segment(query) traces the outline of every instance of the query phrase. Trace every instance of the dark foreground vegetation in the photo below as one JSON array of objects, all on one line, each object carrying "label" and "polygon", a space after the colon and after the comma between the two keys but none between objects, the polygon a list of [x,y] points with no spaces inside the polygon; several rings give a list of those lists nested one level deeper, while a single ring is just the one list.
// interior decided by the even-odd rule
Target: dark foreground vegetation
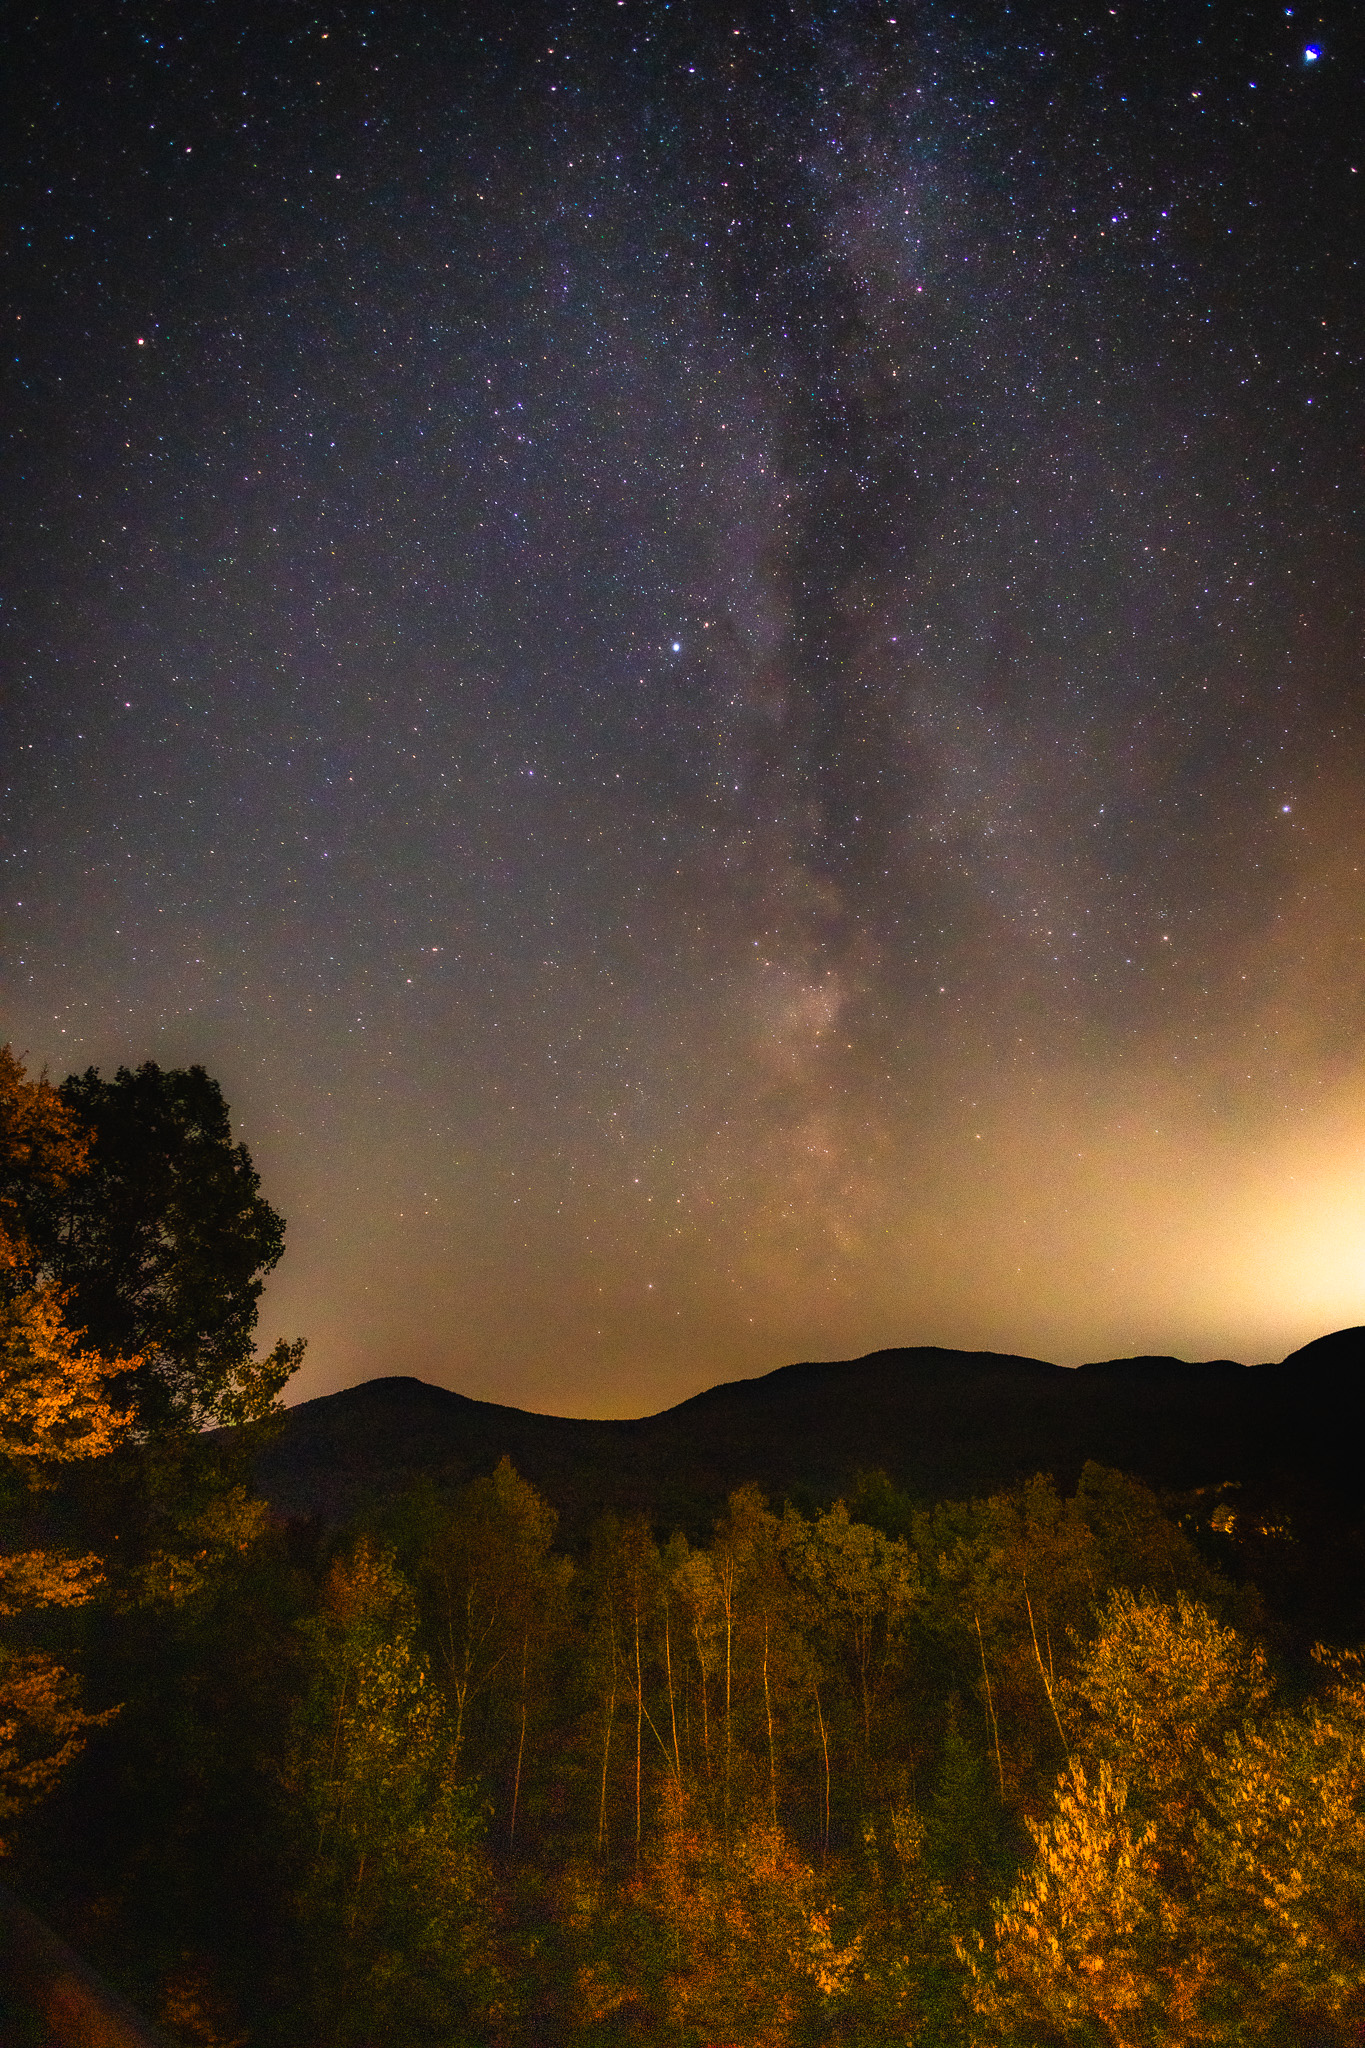
[{"label": "dark foreground vegetation", "polygon": [[[254,1357],[255,1301],[282,1238],[209,1079],[150,1070],[48,1090],[0,1054],[0,1511],[0,1821],[7,1882],[185,2044],[745,2044],[1046,2044],[1347,2043],[1365,2037],[1365,1691],[1354,1501],[1333,1474],[1316,1501],[1302,1465],[1277,1506],[1271,1480],[1165,1488],[1091,1458],[960,1498],[931,1499],[889,1451],[834,1491],[818,1468],[773,1497],[741,1483],[713,1510],[694,1485],[681,1515],[566,1493],[563,1468],[527,1478],[489,1447],[482,1471],[418,1471],[327,1516],[273,1513],[252,1486],[281,1457],[275,1403],[298,1347]],[[25,2039],[18,2005],[0,2036]]]}]

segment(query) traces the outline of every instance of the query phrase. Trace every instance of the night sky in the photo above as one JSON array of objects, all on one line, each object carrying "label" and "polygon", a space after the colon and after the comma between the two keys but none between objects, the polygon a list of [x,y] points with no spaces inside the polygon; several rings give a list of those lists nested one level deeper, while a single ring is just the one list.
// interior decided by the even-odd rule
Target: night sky
[{"label": "night sky", "polygon": [[260,1332],[311,1338],[295,1399],[394,1371],[557,1413],[646,1413],[719,1380],[894,1343],[983,1345],[1071,1361],[1145,1350],[1263,1359],[1365,1315],[1365,697],[1361,665],[1365,50],[1360,11],[1161,0],[1089,5],[338,5],[90,2],[10,15],[0,725],[4,1003],[0,1029],[34,1070],[203,1062],[220,1080],[289,1236]]}]

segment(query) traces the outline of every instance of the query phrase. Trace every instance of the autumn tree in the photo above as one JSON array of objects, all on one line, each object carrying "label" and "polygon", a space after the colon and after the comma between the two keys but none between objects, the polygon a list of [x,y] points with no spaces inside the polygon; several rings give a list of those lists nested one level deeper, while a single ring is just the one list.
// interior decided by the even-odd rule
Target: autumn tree
[{"label": "autumn tree", "polygon": [[45,1092],[49,1121],[55,1115],[67,1151],[59,1171],[45,1170],[56,1137],[15,1148],[2,1197],[24,1242],[28,1279],[62,1304],[62,1316],[97,1354],[121,1360],[108,1387],[130,1420],[115,1457],[71,1491],[92,1540],[116,1565],[120,1605],[183,1603],[217,1584],[259,1537],[266,1511],[249,1486],[252,1432],[278,1411],[280,1391],[302,1356],[304,1344],[281,1341],[263,1358],[255,1354],[254,1335],[263,1280],[282,1254],[284,1222],[259,1193],[259,1180],[245,1146],[232,1140],[229,1113],[218,1084],[201,1067],[165,1071],[149,1062],[105,1081],[95,1068]]},{"label": "autumn tree", "polygon": [[0,1555],[0,1822],[46,1795],[83,1745],[86,1731],[110,1717],[82,1711],[76,1677],[31,1638],[33,1617],[41,1611],[76,1606],[90,1599],[104,1579],[100,1559],[22,1543],[35,1496],[51,1488],[60,1467],[106,1456],[127,1428],[127,1417],[110,1400],[110,1385],[138,1367],[136,1359],[105,1357],[87,1347],[69,1325],[67,1300],[59,1289],[40,1280],[41,1262],[25,1227],[25,1198],[35,1185],[58,1193],[85,1168],[85,1144],[80,1127],[44,1080],[30,1081],[8,1046],[0,1048],[0,1517],[4,1546]]},{"label": "autumn tree", "polygon": [[759,1810],[724,1834],[697,1803],[671,1787],[666,1791],[646,1895],[665,1935],[664,2000],[669,2037],[692,2041],[745,2043],[747,2048],[782,2048],[799,2039],[825,2039],[861,1960],[862,1937],[841,1911],[832,1889],[797,1851],[784,1831]]},{"label": "autumn tree", "polygon": [[1264,1661],[1257,1649],[1184,1595],[1170,1605],[1117,1590],[1108,1601],[1101,1628],[1063,1696],[1075,1751],[1047,1817],[1031,1824],[1037,1854],[995,1919],[993,1938],[967,1952],[974,2009],[994,2039],[1108,2043],[1123,2048],[1296,2040],[1365,2015],[1365,1693],[1357,1666],[1340,1661],[1328,1700],[1257,1725],[1270,1693]]},{"label": "autumn tree", "polygon": [[[60,1786],[61,1795],[25,1834],[25,1858],[60,1884],[79,1866],[91,1886],[116,1887],[139,1960],[135,1990],[153,2004],[166,1965],[208,1985],[209,1923],[256,1926],[248,1894],[282,1857],[250,1824],[272,1814],[277,1748],[266,1765],[253,1720],[281,1692],[280,1674],[259,1669],[280,1626],[273,1614],[246,1615],[272,1574],[253,1572],[267,1511],[248,1486],[247,1447],[196,1429],[194,1410],[175,1414],[138,1400],[156,1365],[107,1323],[98,1342],[45,1233],[56,1218],[82,1217],[95,1230],[91,1131],[75,1107],[0,1052],[0,1822]],[[206,1913],[191,1874],[210,1869],[225,1896],[237,1886],[233,1912]],[[86,1683],[105,1711],[87,1712],[75,1673],[77,1639]],[[99,1625],[68,1612],[100,1596]],[[88,1736],[112,1722],[83,1760]],[[242,1974],[228,1956],[225,1977]]]},{"label": "autumn tree", "polygon": [[[628,1840],[633,1866],[638,1872],[647,1818],[655,1807],[654,1787],[662,1775],[675,1785],[680,1782],[682,1750],[672,1656],[674,1616],[671,1576],[644,1520],[606,1515],[595,1526],[583,1580],[584,1664],[590,1702],[584,1729],[584,1750],[593,1758],[592,1776],[596,1791],[594,1839],[598,1860],[606,1859],[614,1841],[623,1846]],[[625,1818],[619,1831],[613,1825],[613,1813],[621,1805]],[[678,1600],[679,1620],[686,1611],[686,1601]]]},{"label": "autumn tree", "polygon": [[1211,2035],[1232,2044],[1240,2026],[1253,2039],[1359,2038],[1365,2028],[1365,1654],[1317,1650],[1327,1683],[1325,1695],[1259,1725],[1245,1723],[1230,1732],[1208,1785],[1200,1908],[1214,1962],[1215,1987],[1207,2003]]},{"label": "autumn tree", "polygon": [[689,1771],[693,1781],[702,1783],[710,1799],[716,1782],[716,1748],[717,1678],[722,1666],[724,1630],[723,1597],[714,1559],[706,1549],[691,1549],[684,1538],[676,1538],[669,1551],[669,1589],[680,1635],[681,1665],[692,1681],[683,1694]]},{"label": "autumn tree", "polygon": [[719,1702],[722,1708],[720,1776],[722,1826],[726,1832],[748,1805],[766,1807],[770,1824],[777,1825],[779,1758],[793,1690],[793,1622],[792,1590],[779,1521],[756,1486],[747,1484],[731,1493],[726,1510],[716,1525],[711,1550],[716,1603]]},{"label": "autumn tree", "polygon": [[330,1569],[318,1615],[304,1624],[311,1676],[297,1718],[287,1779],[312,1828],[300,1912],[315,1960],[313,2002],[328,2039],[339,2044],[389,2041],[457,2041],[476,2038],[497,2002],[491,1967],[487,1910],[488,1882],[475,1803],[458,1781],[456,1741],[447,1708],[416,1643],[416,1602],[390,1557],[364,1540]]},{"label": "autumn tree", "polygon": [[551,1553],[557,1514],[503,1457],[494,1473],[471,1481],[450,1503],[436,1506],[418,1546],[414,1576],[437,1678],[450,1700],[453,1758],[466,1777],[485,1775],[499,1789],[499,1831],[508,1846],[514,1845],[532,1756],[529,1747],[543,1712],[546,1671],[556,1648],[571,1566]]},{"label": "autumn tree", "polygon": [[875,1715],[907,1645],[907,1626],[919,1593],[918,1563],[903,1538],[889,1538],[873,1526],[853,1521],[844,1502],[839,1501],[808,1525],[789,1509],[782,1525],[783,1550],[791,1570],[805,1589],[814,1621],[826,1641],[828,1659],[841,1667],[855,1700],[864,1779],[871,1779]]}]

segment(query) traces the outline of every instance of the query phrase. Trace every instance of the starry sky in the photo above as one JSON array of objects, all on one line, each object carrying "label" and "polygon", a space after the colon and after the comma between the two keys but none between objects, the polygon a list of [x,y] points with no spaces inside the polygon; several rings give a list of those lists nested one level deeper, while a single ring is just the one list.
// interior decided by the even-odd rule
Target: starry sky
[{"label": "starry sky", "polygon": [[1,750],[3,1034],[36,1070],[201,1061],[219,1078],[289,1236],[260,1332],[311,1338],[292,1399],[395,1371],[554,1413],[644,1414],[720,1380],[900,1342],[994,1347],[1071,1362],[1147,1350],[1260,1359],[1365,1316],[1365,700],[1361,673],[1364,48],[1359,10],[1157,0],[1075,5],[605,1],[513,5],[94,1],[15,13],[8,50]]}]

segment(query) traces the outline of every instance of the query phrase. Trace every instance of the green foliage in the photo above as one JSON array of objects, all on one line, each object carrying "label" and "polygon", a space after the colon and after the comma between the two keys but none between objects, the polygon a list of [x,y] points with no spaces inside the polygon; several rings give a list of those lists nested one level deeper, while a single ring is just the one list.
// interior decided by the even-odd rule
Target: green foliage
[{"label": "green foliage", "polygon": [[841,1661],[856,1693],[862,1721],[864,1761],[870,1763],[874,1709],[905,1647],[909,1619],[919,1593],[918,1567],[903,1538],[890,1539],[879,1530],[853,1520],[842,1501],[808,1525],[789,1511],[782,1524],[781,1539],[785,1560],[805,1595],[806,1612],[828,1640],[830,1656]]},{"label": "green foliage", "polygon": [[317,1832],[301,1894],[300,1915],[315,1958],[310,2000],[330,2040],[342,2043],[449,2041],[472,2037],[475,2011],[486,2011],[492,1986],[486,1917],[487,1873],[479,1845],[481,1822],[473,1800],[455,1779],[456,1745],[443,1700],[414,1644],[416,1605],[390,1559],[363,1542],[328,1574],[320,1613],[305,1625],[311,1671],[298,1716],[288,1776],[291,1787]]},{"label": "green foliage", "polygon": [[854,1521],[869,1525],[888,1537],[913,1539],[915,1506],[909,1496],[895,1486],[884,1470],[875,1470],[858,1472],[847,1503],[850,1516]]},{"label": "green foliage", "polygon": [[955,1892],[964,1915],[974,1922],[985,1909],[988,1901],[1007,1886],[1017,1862],[1016,1832],[999,1793],[993,1760],[983,1745],[970,1743],[959,1730],[956,1711],[950,1707],[934,1785],[921,1828],[923,1865],[938,1884]]},{"label": "green foliage", "polygon": [[1179,1525],[1170,1518],[1150,1489],[1132,1477],[1088,1461],[1081,1472],[1074,1504],[1094,1542],[1098,1582],[1136,1592],[1151,1592],[1168,1601],[1183,1591],[1216,1611],[1229,1608],[1234,1600],[1233,1588],[1208,1564]]}]

